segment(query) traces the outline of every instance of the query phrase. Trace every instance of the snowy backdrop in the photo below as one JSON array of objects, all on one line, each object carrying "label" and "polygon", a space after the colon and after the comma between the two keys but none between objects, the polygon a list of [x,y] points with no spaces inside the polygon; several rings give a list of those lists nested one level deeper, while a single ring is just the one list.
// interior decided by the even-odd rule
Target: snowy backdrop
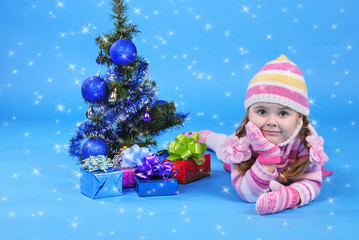
[{"label": "snowy backdrop", "polygon": [[70,158],[67,153],[68,140],[77,123],[83,121],[88,107],[81,95],[81,84],[87,77],[95,75],[99,68],[95,61],[98,53],[95,41],[96,36],[112,29],[110,1],[90,0],[65,1],[43,0],[20,0],[16,1],[0,1],[1,24],[0,71],[0,239],[227,239],[348,239],[357,237],[359,188],[356,176],[359,166],[355,150],[358,146],[359,86],[358,75],[359,23],[359,4],[357,0],[299,1],[269,0],[265,1],[145,0],[129,0],[129,17],[141,32],[134,39],[138,53],[150,61],[149,77],[156,81],[158,88],[158,99],[173,100],[179,110],[191,113],[182,129],[170,131],[159,138],[159,150],[167,147],[177,134],[188,131],[207,129],[230,134],[238,127],[245,113],[243,104],[248,82],[265,63],[284,54],[300,67],[305,77],[309,93],[311,112],[309,118],[325,141],[325,149],[330,159],[325,168],[335,171],[333,175],[325,179],[320,197],[307,206],[268,216],[258,216],[253,204],[243,203],[232,187],[229,176],[212,152],[212,176],[180,187],[178,196],[139,198],[133,188],[124,190],[123,196],[98,200],[89,199],[81,194],[79,188],[79,169],[75,159]]}]

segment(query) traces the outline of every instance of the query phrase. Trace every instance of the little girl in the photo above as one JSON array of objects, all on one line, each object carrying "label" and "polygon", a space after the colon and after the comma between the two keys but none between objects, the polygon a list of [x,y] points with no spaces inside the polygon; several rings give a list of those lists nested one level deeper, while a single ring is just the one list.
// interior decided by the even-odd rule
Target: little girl
[{"label": "little girl", "polygon": [[218,159],[225,162],[225,168],[231,172],[231,178],[234,188],[242,199],[247,202],[256,202],[255,207],[259,214],[269,214],[296,207],[305,205],[312,201],[319,195],[324,175],[331,173],[324,171],[323,164],[329,160],[323,149],[323,138],[318,136],[315,130],[309,123],[308,117],[309,113],[309,105],[306,85],[302,73],[298,67],[285,56],[281,55],[278,59],[269,62],[262,67],[249,84],[244,104],[247,111],[242,123],[235,133],[229,136],[222,134],[218,134],[208,130],[200,131],[200,142],[206,143],[210,149],[216,152]]}]

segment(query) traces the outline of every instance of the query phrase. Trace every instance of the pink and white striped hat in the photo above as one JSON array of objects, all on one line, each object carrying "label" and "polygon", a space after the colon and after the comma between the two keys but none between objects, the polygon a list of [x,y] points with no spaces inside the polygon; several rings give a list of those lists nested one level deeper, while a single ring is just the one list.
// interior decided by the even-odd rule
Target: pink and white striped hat
[{"label": "pink and white striped hat", "polygon": [[306,116],[309,116],[309,106],[307,89],[303,75],[300,69],[284,55],[282,55],[275,60],[269,62],[262,67],[249,83],[246,98],[244,103],[246,110],[253,104],[261,102],[264,102],[280,104],[288,107]]}]

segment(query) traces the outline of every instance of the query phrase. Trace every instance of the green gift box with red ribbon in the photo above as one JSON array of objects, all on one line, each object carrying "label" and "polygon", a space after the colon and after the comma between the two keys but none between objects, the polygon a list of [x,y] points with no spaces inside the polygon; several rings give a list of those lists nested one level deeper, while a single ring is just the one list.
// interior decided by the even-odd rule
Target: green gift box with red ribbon
[{"label": "green gift box with red ribbon", "polygon": [[186,184],[197,180],[205,177],[211,175],[210,154],[204,154],[207,147],[207,145],[203,143],[198,143],[199,135],[200,134],[196,133],[189,137],[182,134],[180,134],[174,139],[176,140],[169,143],[168,150],[169,156],[165,159],[168,160],[173,161],[172,170],[179,171],[176,177],[180,184]]}]

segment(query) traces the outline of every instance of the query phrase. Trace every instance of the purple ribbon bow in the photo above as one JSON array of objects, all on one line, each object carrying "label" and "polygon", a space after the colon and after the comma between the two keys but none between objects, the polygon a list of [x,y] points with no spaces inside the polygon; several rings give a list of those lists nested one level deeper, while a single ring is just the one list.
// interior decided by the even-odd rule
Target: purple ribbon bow
[{"label": "purple ribbon bow", "polygon": [[166,163],[161,163],[157,155],[156,154],[152,154],[143,158],[143,164],[137,167],[134,172],[135,172],[136,176],[147,180],[154,179],[162,178],[166,180],[167,181],[176,176],[178,172],[179,171],[172,171],[172,161],[164,162]]}]

